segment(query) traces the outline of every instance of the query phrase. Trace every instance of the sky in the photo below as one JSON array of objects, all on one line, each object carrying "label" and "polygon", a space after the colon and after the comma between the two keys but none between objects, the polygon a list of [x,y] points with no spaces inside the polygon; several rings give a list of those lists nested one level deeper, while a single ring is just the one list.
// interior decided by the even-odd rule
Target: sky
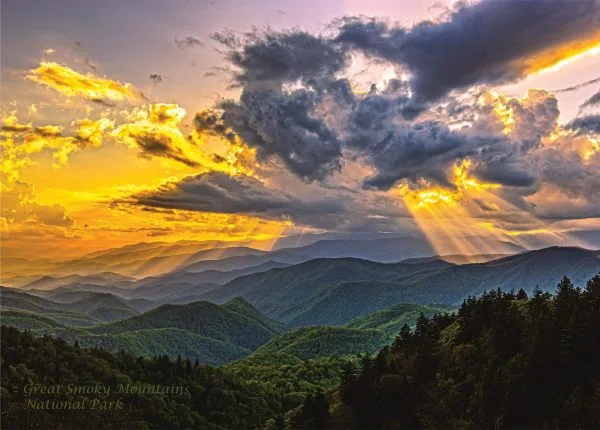
[{"label": "sky", "polygon": [[600,230],[600,4],[592,0],[483,0],[478,2],[368,1],[161,1],[21,0],[1,4],[1,213],[3,257],[72,258],[92,251],[146,241],[206,240],[255,241],[263,246],[283,235],[323,232],[353,232],[423,234],[440,253],[494,253],[492,242],[507,239],[522,245],[579,243],[574,232]]}]

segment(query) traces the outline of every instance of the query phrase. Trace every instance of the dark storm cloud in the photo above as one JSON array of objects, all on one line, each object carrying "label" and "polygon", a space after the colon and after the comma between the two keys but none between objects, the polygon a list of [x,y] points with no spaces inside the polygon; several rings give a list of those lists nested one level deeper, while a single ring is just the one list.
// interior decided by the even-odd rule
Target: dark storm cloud
[{"label": "dark storm cloud", "polygon": [[584,102],[581,106],[583,109],[583,107],[587,107],[594,106],[600,104],[600,91],[598,91]]},{"label": "dark storm cloud", "polygon": [[199,130],[208,130],[231,138],[230,130],[234,132],[249,146],[257,149],[257,156],[263,160],[275,154],[290,171],[306,181],[322,179],[331,171],[340,168],[341,145],[335,133],[322,120],[310,115],[316,103],[316,92],[299,90],[286,94],[273,91],[253,91],[245,90],[242,94],[239,102],[229,101],[223,102],[219,107],[224,111],[220,118],[202,114],[196,115],[195,124]]},{"label": "dark storm cloud", "polygon": [[[293,173],[307,181],[320,180],[341,167],[343,149],[348,148],[371,163],[377,171],[364,185],[386,189],[403,179],[414,181],[421,176],[444,185],[448,168],[454,161],[473,156],[483,166],[478,171],[482,178],[493,179],[503,184],[529,186],[535,180],[519,164],[514,150],[502,136],[493,136],[481,129],[478,136],[463,136],[440,124],[420,122],[408,124],[405,119],[413,119],[433,101],[453,90],[484,83],[504,83],[524,77],[531,66],[530,57],[572,41],[584,39],[597,28],[600,10],[597,2],[588,0],[575,3],[559,0],[495,1],[485,0],[478,3],[460,6],[439,22],[422,22],[410,28],[392,26],[374,19],[348,18],[332,23],[338,29],[335,37],[329,38],[300,31],[255,31],[239,37],[231,32],[216,33],[212,37],[226,48],[225,54],[235,70],[232,83],[243,88],[240,101],[221,102],[209,117],[198,116],[196,127],[232,139],[235,134],[257,151],[260,158],[277,157]],[[385,60],[407,69],[411,75],[410,81],[392,80],[384,90],[373,87],[366,96],[354,95],[348,81],[337,77],[349,64],[350,54],[359,51],[377,60]],[[519,139],[518,152],[523,153],[539,144],[540,138],[555,128],[558,109],[555,100],[541,96],[541,102],[525,106],[513,101],[510,107],[517,121],[513,136]],[[472,106],[456,106],[464,117],[474,117]],[[286,84],[302,82],[302,89],[291,91],[285,89]]]},{"label": "dark storm cloud", "polygon": [[240,70],[234,77],[238,85],[247,86],[254,84],[259,84],[271,86],[283,82],[292,82],[298,80],[317,80],[323,77],[331,76],[346,65],[346,55],[344,50],[329,40],[303,32],[272,32],[268,31],[263,33],[249,33],[242,42],[229,33],[212,35],[214,39],[223,44],[229,49],[227,53],[228,60]]},{"label": "dark storm cloud", "polygon": [[486,182],[516,187],[528,187],[534,184],[536,179],[531,172],[526,171],[523,167],[520,166],[517,160],[511,162],[511,158],[500,155],[495,159],[487,163],[483,163],[476,168],[474,174],[480,179]]},{"label": "dark storm cloud", "polygon": [[596,114],[577,118],[567,124],[567,128],[575,131],[581,134],[588,134],[586,133],[599,134],[600,132],[600,115]]},{"label": "dark storm cloud", "polygon": [[320,200],[304,201],[293,197],[280,191],[268,188],[261,182],[253,178],[244,176],[233,176],[220,172],[211,172],[187,177],[176,182],[167,182],[155,190],[139,193],[132,196],[126,201],[118,201],[114,203],[132,203],[146,207],[235,214],[258,215],[274,219],[293,219],[296,224],[323,226],[331,227],[336,225],[337,217],[345,210],[340,202],[329,200]]},{"label": "dark storm cloud", "polygon": [[453,89],[466,88],[475,84],[500,84],[522,78],[527,74],[530,63],[524,60],[547,49],[557,48],[563,44],[588,37],[598,29],[600,17],[600,3],[595,0],[583,0],[575,2],[568,0],[508,0],[498,1],[484,0],[474,4],[461,6],[451,14],[449,20],[440,22],[422,22],[409,29],[392,26],[374,19],[350,18],[343,20],[336,41],[342,44],[349,45],[373,57],[387,60],[407,68],[412,74],[411,86],[415,95],[414,105],[435,100],[445,95]]},{"label": "dark storm cloud", "polygon": [[407,179],[414,182],[421,177],[427,177],[445,185],[449,185],[446,176],[446,170],[455,158],[454,152],[467,145],[467,140],[451,132],[444,123],[434,121],[428,121],[420,123],[408,124],[390,130],[387,136],[382,140],[370,145],[367,158],[376,169],[377,173],[366,180],[365,186],[386,189],[390,188],[401,179]]},{"label": "dark storm cloud", "polygon": [[[442,186],[452,186],[449,175],[454,164],[468,157],[475,162],[475,174],[482,180],[510,186],[529,187],[535,182],[535,174],[527,172],[528,165],[521,158],[539,145],[540,139],[553,131],[559,114],[555,97],[544,91],[531,90],[525,100],[513,99],[508,101],[514,116],[513,133],[519,140],[513,141],[498,130],[491,131],[486,128],[487,119],[467,132],[450,129],[446,123],[438,120],[416,121],[398,120],[399,113],[406,104],[407,96],[394,82],[381,91],[374,89],[366,96],[355,96],[350,90],[347,80],[338,80],[314,90],[299,90],[291,92],[259,91],[244,90],[239,102],[228,101],[218,106],[221,110],[204,111],[196,115],[195,126],[199,131],[213,133],[233,140],[236,136],[258,151],[258,156],[264,158],[276,155],[290,171],[305,180],[323,180],[332,170],[341,168],[342,150],[346,148],[374,168],[374,174],[365,180],[365,187],[387,190],[403,180],[415,183],[423,178]],[[316,108],[326,100],[334,102],[330,109],[335,125],[314,114]],[[491,114],[470,108],[472,114]]]},{"label": "dark storm cloud", "polygon": [[164,208],[226,213],[256,213],[283,209],[291,204],[291,199],[265,187],[260,181],[249,177],[233,177],[221,172],[211,172],[187,177],[180,181],[166,184],[153,191],[136,195],[137,202],[145,206]]},{"label": "dark storm cloud", "polygon": [[376,174],[366,179],[365,186],[388,190],[403,179],[416,184],[421,177],[444,187],[453,187],[449,177],[452,167],[461,160],[468,158],[475,162],[473,174],[481,180],[509,186],[531,186],[535,179],[517,155],[517,148],[504,136],[481,134],[471,135],[449,129],[442,121],[425,121],[416,123],[404,124],[391,131],[386,138],[370,147],[366,157],[370,164],[376,168]]},{"label": "dark storm cloud", "polygon": [[179,49],[186,49],[191,48],[200,47],[204,45],[198,38],[191,36],[186,36],[186,37],[179,39],[181,38],[175,38],[175,43]]},{"label": "dark storm cloud", "polygon": [[464,130],[449,128],[446,116],[442,116],[443,120],[413,121],[397,121],[398,113],[406,103],[406,96],[387,96],[385,90],[381,93],[372,93],[356,102],[345,128],[347,137],[344,144],[357,150],[375,170],[375,174],[366,180],[365,186],[386,189],[393,187],[398,181],[407,180],[414,183],[423,178],[443,186],[451,186],[449,174],[453,165],[469,157],[474,163],[474,174],[481,180],[509,186],[530,187],[535,181],[535,172],[528,172],[527,154],[539,146],[541,138],[548,135],[555,129],[559,112],[556,98],[547,92],[539,90],[530,90],[524,99],[507,99],[506,104],[511,108],[513,123],[510,137],[505,136],[498,127],[490,127],[491,119],[496,119],[489,106],[478,107],[452,103],[446,109],[452,112],[448,117],[455,117],[458,113],[471,121],[478,116],[482,118],[472,126]]},{"label": "dark storm cloud", "polygon": [[[324,180],[349,160],[363,162],[372,171],[362,184],[372,192],[356,191],[362,196],[377,194],[377,190],[387,190],[402,183],[412,187],[431,185],[454,188],[453,168],[467,158],[471,161],[470,174],[481,181],[505,186],[494,191],[517,207],[530,211],[536,210],[525,200],[547,183],[576,198],[593,198],[595,182],[592,162],[584,163],[571,144],[549,149],[541,142],[558,129],[559,110],[556,98],[546,91],[532,90],[522,99],[494,95],[472,87],[482,84],[502,84],[520,79],[546,63],[536,65],[536,60],[568,43],[589,40],[599,27],[600,5],[594,1],[567,2],[563,0],[483,1],[470,4],[464,3],[438,22],[424,22],[404,28],[373,19],[349,18],[331,23],[332,37],[297,31],[257,31],[239,36],[230,31],[216,34],[211,37],[221,44],[232,69],[220,70],[232,76],[232,85],[242,88],[239,101],[223,101],[196,116],[194,123],[198,131],[221,136],[232,141],[239,139],[256,150],[259,161],[273,159],[305,182]],[[409,74],[407,80],[391,79],[384,89],[373,85],[367,93],[354,92],[350,81],[342,77],[357,52],[376,62],[391,63]],[[383,225],[398,214],[383,214],[367,219],[363,205],[345,204],[351,211],[320,217],[315,214],[310,221],[303,214],[301,223],[349,228]],[[581,135],[599,132],[600,120],[585,116],[566,126]],[[592,80],[560,91],[572,91],[598,82]],[[283,213],[272,207],[268,214]],[[262,201],[262,206],[269,207],[275,203]],[[282,203],[288,211],[290,202]],[[330,190],[322,183],[319,189]]]}]

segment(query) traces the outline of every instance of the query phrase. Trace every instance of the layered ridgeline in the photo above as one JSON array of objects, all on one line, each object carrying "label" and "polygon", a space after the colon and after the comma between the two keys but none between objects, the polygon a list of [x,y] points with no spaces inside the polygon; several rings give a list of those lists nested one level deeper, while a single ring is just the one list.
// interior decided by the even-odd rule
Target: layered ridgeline
[{"label": "layered ridgeline", "polygon": [[[93,306],[111,300],[122,300],[117,297],[107,298],[103,294],[72,303],[59,303],[10,289],[2,289],[2,324],[33,331],[38,334],[49,334],[82,346],[97,347],[115,351],[125,350],[137,355],[147,356],[166,355],[174,357],[180,356],[205,363],[222,364],[247,355],[283,331],[283,325],[263,316],[242,299],[237,298],[219,306],[209,302],[196,302],[184,305],[165,305],[137,315],[106,323],[92,316],[100,308],[105,315],[108,308]],[[77,313],[76,310],[84,311],[94,309],[88,313]]]},{"label": "layered ridgeline", "polygon": [[[139,311],[144,311],[165,303],[182,304],[203,300],[222,303],[240,295],[268,317],[294,326],[317,325],[343,325],[353,319],[400,302],[420,303],[426,305],[433,303],[456,305],[469,295],[477,295],[490,288],[523,288],[529,293],[537,285],[542,289],[552,289],[564,274],[581,284],[600,269],[598,252],[578,248],[556,247],[523,253],[490,261],[495,255],[457,256],[414,258],[398,263],[384,263],[352,258],[319,258],[295,264],[269,260],[261,263],[246,261],[250,266],[240,269],[231,268],[238,264],[230,259],[254,258],[258,255],[226,256],[242,250],[220,250],[223,258],[191,264],[229,267],[226,271],[203,268],[198,272],[190,272],[191,265],[184,265],[166,274],[132,281],[123,281],[118,278],[111,284],[106,280],[112,276],[106,273],[81,277],[46,278],[21,287],[31,293],[55,301],[70,302],[88,292],[102,292],[114,294],[126,300],[127,305]],[[260,257],[274,255],[281,251],[261,252]],[[484,263],[453,264],[472,260]],[[355,253],[358,244],[349,249]]]},{"label": "layered ridgeline", "polygon": [[[285,429],[484,428],[596,428],[600,425],[600,333],[600,273],[583,290],[575,288],[566,277],[558,286],[555,296],[537,289],[529,297],[525,291],[510,293],[495,290],[464,302],[457,313],[419,317],[413,330],[404,325],[392,344],[384,347],[376,354],[356,358],[330,357],[302,360],[291,353],[302,353],[303,349],[291,348],[302,336],[302,329],[279,344],[290,353],[274,353],[267,348],[217,370],[187,360],[164,357],[145,359],[122,353],[116,354],[70,346],[63,341],[48,337],[42,338],[10,328],[2,327],[2,420],[6,428],[105,428],[107,423],[124,428]],[[44,383],[49,375],[57,384],[89,384],[90,379],[107,385],[144,383],[187,388],[181,393],[122,394],[125,410],[61,410],[26,409],[25,383]],[[76,401],[77,397],[63,393],[51,396],[53,401]],[[232,304],[244,313],[252,310],[239,300]]]},{"label": "layered ridgeline", "polygon": [[73,301],[65,303],[46,299],[16,289],[0,287],[0,304],[3,310],[9,309],[29,312],[38,315],[43,315],[51,318],[60,324],[76,326],[88,326],[104,322],[118,320],[136,315],[140,312],[134,307],[135,303],[109,293],[84,293],[75,297]]},{"label": "layered ridgeline", "polygon": [[[331,327],[321,326],[301,328],[285,332],[286,327],[262,315],[242,298],[235,298],[222,305],[199,301],[184,305],[164,305],[132,317],[104,324],[84,313],[77,313],[68,309],[84,309],[81,301],[70,304],[58,303],[10,289],[3,289],[1,313],[2,324],[32,331],[38,334],[49,334],[83,346],[98,347],[114,351],[124,350],[138,355],[149,356],[161,355],[178,356],[213,364],[222,364],[248,355],[256,350],[255,355],[282,353],[304,360],[322,357],[351,355],[366,352],[373,353],[393,338],[403,324],[413,325],[421,313],[428,314],[447,311],[448,307],[437,307],[412,304],[400,304],[352,321],[347,327]],[[97,303],[99,300],[87,300],[86,303]]]},{"label": "layered ridgeline", "polygon": [[[136,278],[155,277],[177,273],[176,278],[182,273],[203,273],[195,282],[222,284],[243,274],[253,273],[255,267],[281,267],[306,261],[316,258],[356,258],[380,262],[397,262],[408,258],[431,257],[435,252],[425,238],[385,234],[379,235],[364,235],[351,239],[334,238],[327,235],[307,235],[283,238],[275,246],[270,240],[263,243],[253,241],[252,245],[259,248],[263,246],[271,251],[248,247],[249,243],[237,243],[236,247],[229,242],[194,242],[182,241],[174,243],[157,242],[128,245],[120,248],[95,252],[76,259],[61,261],[53,261],[41,258],[34,259],[2,257],[3,281],[9,286],[34,288],[43,290],[63,285],[108,285],[125,289],[136,283]],[[488,245],[501,254],[513,254],[526,249],[509,242],[495,241]]]},{"label": "layered ridgeline", "polygon": [[[477,264],[456,265],[437,259],[388,264],[356,259],[319,259],[240,277],[221,285],[216,285],[206,290],[206,284],[195,285],[187,283],[181,288],[175,284],[158,285],[155,278],[138,281],[142,286],[112,287],[129,293],[128,298],[112,294],[67,289],[64,278],[57,289],[47,289],[55,280],[43,279],[28,290],[1,289],[2,320],[9,325],[59,336],[72,342],[79,341],[81,345],[100,346],[115,350],[123,349],[142,355],[166,354],[183,356],[215,364],[228,362],[249,354],[281,332],[281,326],[274,328],[275,320],[291,328],[319,326],[324,328],[310,331],[311,336],[298,336],[305,341],[310,338],[314,351],[321,335],[345,340],[333,344],[349,346],[333,353],[356,353],[356,342],[344,330],[334,331],[325,327],[342,327],[348,325],[349,329],[380,330],[389,335],[395,335],[403,324],[414,320],[421,312],[429,316],[437,310],[448,310],[469,295],[478,295],[487,290],[501,288],[506,291],[522,288],[530,293],[536,285],[548,291],[565,273],[580,285],[600,270],[599,252],[575,248],[548,248]],[[161,300],[153,301],[154,296],[140,296],[157,293],[162,297],[171,296],[175,303],[190,303],[183,306],[161,305]],[[244,297],[246,309],[232,310],[238,296]],[[103,273],[99,278],[125,282],[122,278]],[[356,333],[357,338],[369,338],[378,334]],[[387,309],[391,305],[412,302]]]},{"label": "layered ridgeline", "polygon": [[600,270],[600,251],[592,251],[579,248],[555,247],[523,253],[480,264],[455,265],[441,260],[388,264],[355,259],[316,259],[304,263],[238,278],[218,288],[203,294],[203,299],[220,303],[240,295],[267,316],[293,326],[320,325],[344,325],[354,319],[385,308],[395,303],[408,302],[426,305],[434,303],[449,305],[457,305],[470,295],[479,295],[488,290],[500,288],[506,291],[523,289],[530,294],[536,286],[544,290],[553,290],[561,278],[566,275],[578,285],[582,285]]}]

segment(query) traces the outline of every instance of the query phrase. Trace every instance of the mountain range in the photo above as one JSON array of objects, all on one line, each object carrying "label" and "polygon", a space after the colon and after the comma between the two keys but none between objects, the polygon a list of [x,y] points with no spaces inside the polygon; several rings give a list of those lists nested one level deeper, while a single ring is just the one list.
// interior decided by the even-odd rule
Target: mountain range
[{"label": "mountain range", "polygon": [[[377,235],[363,240],[348,238],[325,240],[313,235],[306,245],[298,246],[302,241],[293,246],[272,248],[268,250],[224,242],[183,242],[169,243],[161,242],[143,243],[92,253],[76,259],[61,261],[54,261],[43,259],[29,260],[25,258],[2,257],[3,274],[2,272],[2,284],[21,287],[29,285],[33,288],[43,289],[49,287],[50,283],[46,281],[37,286],[30,284],[43,276],[63,278],[74,276],[59,282],[72,282],[87,283],[85,279],[78,279],[73,274],[86,277],[90,275],[115,277],[121,275],[123,283],[112,286],[128,287],[127,281],[179,272],[199,273],[213,270],[224,272],[247,269],[268,263],[275,264],[295,264],[316,258],[358,258],[381,262],[397,262],[407,258],[432,256],[436,253],[426,239],[420,237],[389,235]],[[501,254],[510,254],[527,250],[511,242],[497,241],[489,244]],[[291,239],[281,242],[291,244]],[[207,282],[216,282],[208,279]]]},{"label": "mountain range", "polygon": [[237,296],[243,297],[265,315],[294,326],[317,325],[342,325],[357,317],[382,309],[394,303],[407,302],[423,304],[459,305],[468,295],[478,295],[487,290],[500,288],[505,291],[523,289],[530,294],[537,287],[552,291],[563,276],[569,276],[576,285],[581,285],[600,271],[600,252],[568,247],[553,247],[541,250],[527,252],[483,263],[456,265],[440,260],[418,263],[397,263],[387,264],[355,259],[317,259],[296,265],[238,278],[220,287],[201,294],[203,299],[220,303]]},{"label": "mountain range", "polygon": [[[39,279],[20,289],[0,288],[2,324],[56,336],[86,346],[98,346],[113,350],[126,350],[142,355],[178,355],[220,365],[252,354],[270,355],[282,352],[303,360],[326,356],[375,351],[393,338],[404,324],[413,325],[419,315],[453,311],[465,298],[499,288],[506,291],[522,289],[531,294],[535,287],[552,292],[564,275],[580,286],[600,271],[600,252],[577,248],[553,247],[486,261],[493,256],[477,256],[483,263],[453,264],[440,257],[414,258],[396,263],[384,263],[354,258],[317,258],[280,267],[262,266],[261,271],[249,274],[238,270],[238,276],[222,284],[204,282],[216,273],[176,271],[164,276],[136,280],[107,272],[85,276],[81,275]],[[468,257],[450,256],[456,261],[468,261]]]}]

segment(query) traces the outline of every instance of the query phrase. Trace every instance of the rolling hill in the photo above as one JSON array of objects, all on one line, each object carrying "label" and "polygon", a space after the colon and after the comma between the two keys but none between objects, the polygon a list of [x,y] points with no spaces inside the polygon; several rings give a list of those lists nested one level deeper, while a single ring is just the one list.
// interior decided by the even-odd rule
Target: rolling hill
[{"label": "rolling hill", "polygon": [[204,337],[210,338],[251,350],[254,350],[282,331],[282,325],[266,318],[261,315],[249,305],[236,298],[234,301],[220,306],[209,302],[196,302],[184,305],[164,305],[134,317],[102,325],[88,329],[91,334],[116,334],[134,331],[163,328],[175,328],[185,330]]},{"label": "rolling hill", "polygon": [[260,311],[273,318],[283,321],[288,320],[292,309],[305,303],[328,287],[347,280],[372,280],[376,282],[387,282],[399,277],[413,274],[423,271],[427,272],[451,265],[441,261],[421,265],[385,264],[356,259],[343,259],[316,259],[300,264],[235,279],[219,288],[204,295],[205,299],[217,302],[225,301],[237,296],[243,297]]},{"label": "rolling hill", "polygon": [[185,305],[164,305],[141,314],[129,305],[130,302],[110,294],[89,293],[74,302],[59,303],[9,288],[2,288],[0,314],[3,324],[61,338],[71,343],[78,342],[83,346],[100,347],[113,351],[125,350],[137,354],[149,356],[161,355],[180,356],[213,364],[222,364],[247,355],[286,328],[282,324],[265,317],[241,298],[236,298],[220,306],[209,302],[198,302]]},{"label": "rolling hill", "polygon": [[116,273],[107,272],[103,272],[85,276],[79,275],[72,275],[60,277],[44,276],[21,287],[24,290],[51,290],[61,286],[76,284],[89,284],[101,286],[113,286],[123,288],[127,287],[133,284],[134,278],[121,275]]},{"label": "rolling hill", "polygon": [[3,325],[14,327],[23,330],[45,331],[49,331],[66,328],[65,326],[54,319],[50,317],[41,315],[37,313],[22,311],[10,310],[0,309],[0,315]]},{"label": "rolling hill", "polygon": [[379,350],[390,339],[383,331],[369,329],[365,330],[342,327],[305,327],[290,331],[272,339],[256,351],[255,355],[280,353],[291,355],[303,360],[311,359],[328,356],[342,356],[350,354],[354,355],[366,352],[371,354]]},{"label": "rolling hill", "polygon": [[395,305],[350,321],[345,327],[356,329],[374,329],[381,330],[391,336],[397,335],[404,324],[412,327],[420,315],[430,316],[436,313],[452,312],[453,308],[449,306],[428,306],[411,303],[400,303]]},{"label": "rolling hill", "polygon": [[72,341],[77,340],[82,347],[99,347],[115,352],[123,350],[139,356],[149,357],[166,355],[170,357],[180,356],[187,359],[196,360],[206,364],[220,365],[248,355],[251,351],[245,348],[230,343],[207,337],[185,330],[174,328],[151,329],[128,331],[116,334],[97,334],[79,333],[74,336],[59,332],[57,337]]},{"label": "rolling hill", "polygon": [[136,315],[140,313],[123,299],[110,293],[87,293],[78,300],[71,302],[57,302],[15,289],[3,287],[0,291],[0,306],[5,309],[28,311],[47,315],[52,314],[52,318],[68,325],[79,326],[86,326],[104,322],[112,321]]},{"label": "rolling hill", "polygon": [[422,263],[408,264],[404,263],[386,264],[354,259],[317,259],[296,265],[238,278],[204,295],[204,299],[219,303],[236,296],[243,297],[265,315],[294,326],[315,325],[343,325],[356,318],[401,302],[410,302],[422,304],[438,303],[456,305],[469,295],[478,295],[487,290],[500,288],[504,290],[521,289],[530,292],[537,286],[542,289],[553,291],[561,278],[566,275],[577,285],[583,285],[585,281],[600,272],[600,252],[570,247],[554,247],[541,250],[527,252],[480,264],[455,265],[438,260]]}]

